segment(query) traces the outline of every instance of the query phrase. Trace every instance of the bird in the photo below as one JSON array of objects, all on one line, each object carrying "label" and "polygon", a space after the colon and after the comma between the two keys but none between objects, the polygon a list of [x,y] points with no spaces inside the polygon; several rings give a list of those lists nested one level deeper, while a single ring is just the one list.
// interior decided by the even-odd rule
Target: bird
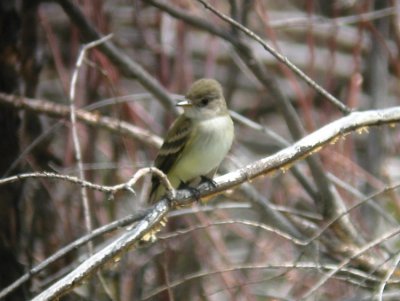
[{"label": "bird", "polygon": [[[222,87],[219,82],[213,79],[204,78],[196,81],[191,85],[183,100],[175,104],[179,107],[183,108],[183,112],[172,124],[167,132],[163,143],[154,162],[154,166],[161,170],[166,175],[174,189],[185,187],[190,188],[189,184],[198,183],[205,179],[211,181],[212,177],[232,146],[234,138],[234,126],[225,101]],[[158,176],[153,175],[148,204],[154,204],[167,193]]]}]

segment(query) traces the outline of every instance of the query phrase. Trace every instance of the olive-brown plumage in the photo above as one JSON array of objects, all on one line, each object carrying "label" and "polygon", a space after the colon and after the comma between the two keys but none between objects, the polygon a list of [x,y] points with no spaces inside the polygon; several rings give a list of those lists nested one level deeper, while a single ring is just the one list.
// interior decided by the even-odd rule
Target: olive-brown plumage
[{"label": "olive-brown plumage", "polygon": [[[182,183],[189,183],[201,176],[208,176],[215,171],[229,150],[233,141],[234,133],[233,123],[228,111],[221,86],[216,80],[210,79],[201,79],[193,83],[186,95],[184,100],[176,105],[184,109],[184,113],[177,118],[168,131],[163,144],[155,160],[154,165],[165,173],[174,188],[176,188]],[[165,193],[165,189],[161,184],[158,178],[154,176],[152,179],[152,186],[149,203],[153,203],[160,199]]]}]

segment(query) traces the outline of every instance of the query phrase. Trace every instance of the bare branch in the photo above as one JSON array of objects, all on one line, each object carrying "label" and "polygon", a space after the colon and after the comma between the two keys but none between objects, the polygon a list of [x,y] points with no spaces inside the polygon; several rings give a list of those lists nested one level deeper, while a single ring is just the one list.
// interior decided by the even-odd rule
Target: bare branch
[{"label": "bare branch", "polygon": [[[148,174],[153,174],[157,176],[160,180],[163,185],[165,186],[166,190],[170,195],[173,199],[175,196],[175,190],[169,180],[165,173],[163,172],[159,169],[155,167],[146,167],[148,168],[143,168],[137,171],[133,177],[125,184],[123,184],[129,187],[130,187],[136,184],[137,181],[144,176]],[[117,189],[119,188],[115,187],[113,187]]]},{"label": "bare branch", "polygon": [[114,194],[119,191],[124,190],[135,193],[134,192],[131,187],[142,177],[147,174],[151,173],[156,175],[160,178],[163,185],[165,185],[166,189],[171,195],[171,196],[175,196],[175,191],[167,177],[162,171],[155,167],[147,167],[138,170],[132,177],[132,178],[125,183],[109,186],[101,185],[92,183],[83,179],[77,177],[71,176],[48,172],[40,172],[21,174],[5,178],[0,179],[0,185],[4,185],[30,178],[45,178],[55,180],[62,180],[77,184],[82,187],[100,191],[106,193],[110,194]]},{"label": "bare branch", "polygon": [[385,286],[389,283],[389,279],[394,275],[398,265],[400,261],[400,253],[398,252],[393,261],[392,265],[388,270],[385,276],[382,280],[379,286],[378,291],[378,295],[379,301],[383,301],[383,295],[385,288]]},{"label": "bare branch", "polygon": [[376,246],[397,235],[400,233],[400,227],[396,227],[398,228],[393,229],[382,235],[378,238],[368,243],[358,250],[351,256],[345,259],[334,269],[325,275],[312,287],[302,296],[301,300],[304,300],[315,294],[318,289],[323,285],[333,276],[341,270],[346,266],[353,260],[361,256],[369,250]]},{"label": "bare branch", "polygon": [[62,180],[66,181],[86,187],[91,189],[96,190],[107,193],[111,193],[114,191],[113,186],[106,186],[92,183],[88,181],[82,180],[77,177],[60,174],[49,172],[34,172],[36,173],[31,173],[19,174],[5,178],[0,179],[0,185],[4,185],[15,182],[31,178],[45,178],[55,180]]},{"label": "bare branch", "polygon": [[[386,124],[390,125],[394,125],[400,121],[400,107],[394,107],[385,109],[360,112],[354,112],[347,116],[328,124],[300,140],[294,144],[282,150],[275,154],[249,164],[242,168],[219,177],[215,179],[218,186],[214,189],[205,184],[200,185],[202,197],[210,197],[232,188],[244,182],[249,181],[260,176],[279,171],[284,172],[290,169],[295,162],[303,159],[321,150],[323,146],[333,144],[339,139],[344,138],[350,132],[355,131],[359,134],[368,133],[368,127],[373,126],[378,126]],[[115,186],[97,186],[72,177],[49,173],[32,173],[34,174],[19,175],[0,180],[0,184],[4,184],[31,177],[42,177],[63,179],[107,192],[115,191],[115,187],[121,188],[120,184]],[[190,201],[191,197],[189,193],[178,195],[174,200],[180,202]]]},{"label": "bare branch", "polygon": [[102,265],[121,255],[122,252],[127,250],[134,246],[140,239],[154,227],[155,227],[163,220],[170,208],[167,201],[164,200],[159,202],[155,205],[153,210],[146,215],[143,220],[139,221],[133,228],[122,235],[117,239],[101,250],[95,253],[82,263],[78,267],[37,296],[31,300],[34,301],[38,301],[53,300],[59,297],[68,291],[79,285],[83,280],[97,271]]},{"label": "bare branch", "polygon": [[346,114],[350,113],[352,110],[345,105],[338,99],[331,94],[309,77],[305,73],[292,63],[289,60],[289,59],[274,49],[255,33],[233,19],[217,10],[206,1],[202,0],[196,0],[202,3],[205,7],[224,20],[247,35],[249,37],[253,39],[262,45],[265,50],[266,50],[301,78],[309,85],[323,96],[326,98],[342,112]]},{"label": "bare branch", "polygon": [[[265,70],[265,66],[253,55],[252,50],[248,45],[235,37],[223,31],[212,23],[191,15],[180,9],[158,0],[145,0],[149,3],[165,11],[175,17],[183,20],[190,25],[196,26],[220,37],[231,43],[234,48],[250,70],[252,71],[254,75],[268,90],[272,96],[278,109],[282,114],[286,122],[292,136],[295,140],[299,140],[306,134],[300,119],[293,106],[277,87],[279,87],[275,79],[270,73]],[[312,176],[318,189],[318,193],[314,193],[312,187],[305,182],[301,182],[310,194],[321,213],[329,218],[343,212],[344,203],[324,172],[322,166],[317,157],[308,157],[306,161],[311,171]],[[357,232],[348,218],[343,218],[337,228],[339,234],[346,237],[347,240],[353,240],[355,243],[360,242],[360,238],[357,234]],[[296,177],[300,180],[302,178]]]},{"label": "bare branch", "polygon": [[[76,118],[86,124],[103,128],[115,133],[128,136],[158,148],[162,144],[162,139],[147,130],[135,126],[129,123],[106,116],[102,116],[98,113],[91,113],[81,109],[76,109]],[[34,112],[45,114],[51,117],[62,117],[66,118],[70,115],[70,110],[68,106],[53,103],[48,101],[36,99],[27,98],[20,96],[13,95],[2,93],[0,93],[0,103],[6,104],[14,107],[18,109],[25,109]]]},{"label": "bare branch", "polygon": [[[361,133],[366,131],[369,126],[395,123],[400,121],[400,107],[388,109],[353,113],[321,128],[293,145],[271,156],[252,163],[236,171],[226,174],[215,179],[217,186],[213,187],[206,183],[199,186],[200,197],[210,197],[257,177],[279,170],[285,172],[294,162],[320,150],[322,146],[332,143],[351,131],[357,130]],[[78,284],[101,266],[116,256],[127,250],[147,234],[151,232],[173,207],[168,205],[189,205],[194,202],[190,190],[177,191],[176,197],[171,200],[164,199],[157,203],[152,211],[130,231],[103,249],[96,253],[82,264],[75,270],[54,284],[48,289],[33,300],[50,300],[58,297]],[[358,257],[377,244],[397,234],[400,229],[396,229],[378,239],[366,245],[344,261],[313,287],[308,294],[310,295],[352,260]]]},{"label": "bare branch", "polygon": [[[142,300],[147,300],[159,294],[163,291],[169,288],[173,288],[183,284],[187,281],[189,281],[204,277],[209,277],[215,274],[223,273],[232,272],[239,270],[246,270],[265,269],[270,270],[291,269],[295,268],[302,269],[308,269],[316,271],[331,271],[337,268],[337,265],[331,264],[323,264],[321,265],[314,262],[289,262],[278,264],[255,264],[235,266],[231,266],[217,270],[213,271],[201,271],[185,276],[178,280],[172,283],[168,286],[163,286],[156,289],[149,294],[144,296]],[[349,277],[360,278],[378,283],[380,279],[376,277],[367,274],[356,269],[350,268],[342,268],[341,272]],[[398,281],[393,281],[393,283],[398,283]]]},{"label": "bare branch", "polygon": [[[81,149],[80,143],[79,141],[76,123],[76,109],[75,102],[76,88],[79,72],[79,71],[86,56],[87,51],[92,48],[97,46],[111,38],[111,34],[103,38],[85,45],[83,47],[79,54],[76,64],[75,69],[73,73],[70,85],[70,92],[69,96],[70,106],[70,112],[71,128],[72,134],[75,153],[75,158],[77,163],[78,169],[79,177],[83,182],[85,179],[83,169]],[[86,188],[82,185],[80,190],[81,194],[84,213],[86,229],[89,234],[92,230],[92,225],[90,205]],[[93,251],[93,244],[89,241],[88,247],[91,254]]]},{"label": "bare branch", "polygon": [[90,241],[105,234],[123,227],[130,225],[135,222],[142,220],[148,212],[148,211],[128,216],[101,227],[94,230],[90,233],[83,236],[71,243],[62,248],[55,253],[50,256],[45,260],[32,268],[26,273],[9,285],[0,291],[0,299],[3,298],[16,289],[24,283],[28,281],[35,275],[39,273],[45,269],[51,264],[63,257],[70,252],[75,250]]},{"label": "bare branch", "polygon": [[[149,91],[167,108],[177,113],[177,109],[175,106],[175,102],[166,91],[146,70],[120,50],[112,43],[109,41],[100,45],[99,44],[99,49],[122,71],[125,76],[137,79],[145,88]],[[68,0],[56,0],[61,6],[74,24],[78,27],[85,41],[88,42],[95,40],[99,40],[101,36],[84,15],[78,6],[77,6]]]}]

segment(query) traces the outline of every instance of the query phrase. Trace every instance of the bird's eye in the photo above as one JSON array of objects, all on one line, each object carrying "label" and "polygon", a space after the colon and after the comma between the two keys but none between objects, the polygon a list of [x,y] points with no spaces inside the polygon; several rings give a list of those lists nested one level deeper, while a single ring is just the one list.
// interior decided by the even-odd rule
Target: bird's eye
[{"label": "bird's eye", "polygon": [[204,107],[205,106],[209,103],[209,99],[208,98],[204,98],[200,100],[200,106]]}]

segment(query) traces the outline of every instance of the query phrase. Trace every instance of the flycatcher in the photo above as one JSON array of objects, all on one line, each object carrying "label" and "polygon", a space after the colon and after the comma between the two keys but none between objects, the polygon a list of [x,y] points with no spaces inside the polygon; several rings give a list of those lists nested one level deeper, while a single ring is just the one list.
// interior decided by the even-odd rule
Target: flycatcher
[{"label": "flycatcher", "polygon": [[[188,184],[197,181],[202,176],[211,178],[226,155],[231,147],[234,135],[234,128],[233,123],[228,111],[221,86],[216,80],[210,79],[200,79],[192,84],[183,101],[180,102],[176,105],[184,109],[184,113],[177,118],[168,131],[163,144],[155,160],[154,166],[163,171],[167,176],[173,187],[177,188],[182,184]],[[152,204],[159,200],[166,192],[158,177],[153,176],[149,203]]]}]

